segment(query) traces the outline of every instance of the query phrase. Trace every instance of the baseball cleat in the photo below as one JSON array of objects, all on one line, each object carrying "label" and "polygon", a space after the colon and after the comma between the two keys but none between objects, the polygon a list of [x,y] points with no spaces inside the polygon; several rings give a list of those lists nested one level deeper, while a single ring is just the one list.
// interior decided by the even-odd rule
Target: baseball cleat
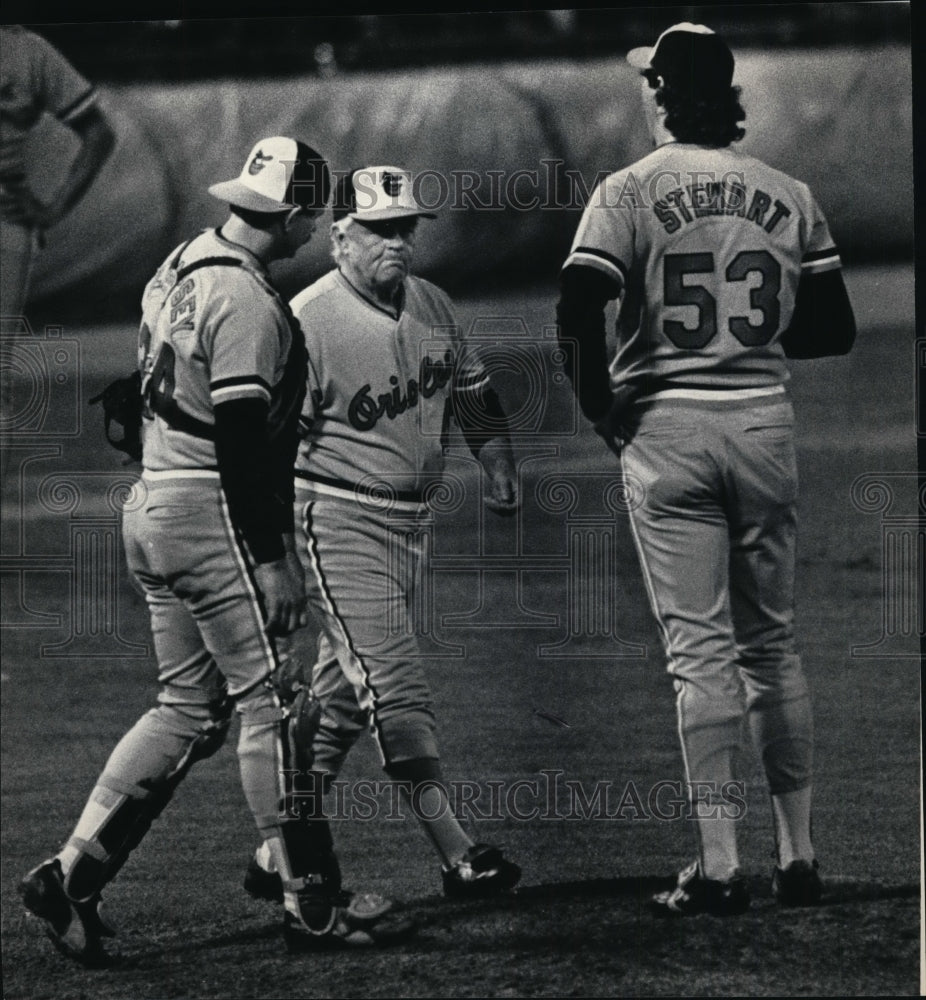
[{"label": "baseball cleat", "polygon": [[284,921],[284,939],[289,953],[299,953],[331,950],[388,947],[405,941],[415,933],[417,927],[412,919],[398,911],[394,902],[374,893],[359,893],[341,892],[332,896],[319,887],[306,887],[297,894],[299,914],[286,910]]},{"label": "baseball cleat", "polygon": [[484,844],[477,844],[468,849],[461,860],[450,866],[442,866],[441,873],[444,895],[451,898],[483,898],[497,895],[512,889],[521,878],[521,870],[518,865],[505,859],[499,848]]},{"label": "baseball cleat", "polygon": [[742,914],[749,908],[750,898],[746,880],[738,875],[723,881],[704,878],[700,875],[699,862],[695,861],[679,874],[676,887],[672,890],[659,893],[652,897],[651,906],[655,913],[668,916],[686,916],[706,913],[716,916],[730,916]]},{"label": "baseball cleat", "polygon": [[115,937],[115,930],[105,922],[99,912],[101,901],[99,895],[87,901],[79,902],[73,900],[65,893],[63,876],[59,859],[53,858],[42,863],[27,874],[19,884],[18,889],[26,909],[45,922],[46,934],[62,954],[89,968],[100,968],[110,964],[111,958],[102,947],[101,937]]},{"label": "baseball cleat", "polygon": [[260,865],[256,857],[252,856],[249,862],[243,882],[243,887],[248,894],[256,899],[279,903],[283,903],[283,893],[282,880],[277,872],[269,872]]},{"label": "baseball cleat", "polygon": [[793,907],[818,905],[822,897],[823,884],[818,872],[818,861],[795,860],[785,868],[775,867],[772,879],[772,893],[780,905]]}]

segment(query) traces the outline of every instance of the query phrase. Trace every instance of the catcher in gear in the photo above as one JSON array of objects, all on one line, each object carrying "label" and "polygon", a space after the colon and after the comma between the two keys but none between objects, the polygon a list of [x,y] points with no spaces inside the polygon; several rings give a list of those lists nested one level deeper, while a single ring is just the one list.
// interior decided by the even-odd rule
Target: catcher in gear
[{"label": "catcher in gear", "polygon": [[[744,135],[732,54],[724,41],[705,26],[683,23],[665,30],[653,47],[632,50],[627,59],[640,70],[641,95],[656,150],[606,179],[589,201],[562,273],[558,323],[566,344],[579,343],[570,373],[582,410],[611,449],[618,451],[631,503],[630,522],[652,609],[660,627],[677,697],[678,724],[698,843],[698,859],[681,873],[675,890],[657,896],[653,904],[662,914],[741,913],[750,903],[737,852],[736,817],[725,811],[724,786],[732,780],[744,713],[771,792],[777,856],[772,891],[786,905],[813,904],[823,893],[811,837],[812,727],[810,693],[794,640],[793,613],[797,479],[787,359],[846,354],[855,340],[854,316],[841,276],[840,258],[821,210],[806,185],[731,146]],[[605,343],[605,306],[618,300],[617,351],[609,366]]]},{"label": "catcher in gear", "polygon": [[294,707],[301,725],[304,697],[287,687],[280,639],[306,624],[304,578],[295,550],[293,527],[293,462],[305,385],[305,342],[291,312],[270,281],[267,264],[292,255],[310,239],[331,192],[326,160],[302,142],[275,135],[254,146],[238,178],[212,185],[210,193],[230,205],[225,225],[198,235],[172,252],[145,289],[139,339],[140,390],[143,403],[143,468],[136,502],[127,504],[122,527],[128,564],[149,608],[160,683],[157,706],[142,716],[114,749],[63,849],[25,876],[19,887],[26,907],[44,921],[48,935],[64,954],[86,965],[107,964],[102,938],[110,932],[99,917],[100,894],[142,839],[192,765],[216,753],[226,738],[233,709],[241,720],[238,750],[242,787],[258,829],[283,879],[284,937],[289,950],[387,943],[405,936],[412,928],[381,896],[344,894],[317,871],[306,851],[304,823],[290,801],[285,775],[292,765],[289,726]]},{"label": "catcher in gear", "polygon": [[[294,298],[292,306],[306,336],[309,359],[307,391],[302,416],[303,433],[296,462],[298,549],[306,574],[309,603],[321,625],[321,639],[311,684],[322,705],[312,752],[314,771],[328,782],[337,776],[351,746],[366,727],[375,738],[387,776],[408,793],[416,816],[441,859],[443,888],[448,895],[488,895],[512,888],[521,872],[497,847],[474,843],[452,813],[440,766],[433,709],[413,613],[425,559],[423,540],[432,518],[427,497],[440,486],[450,417],[455,416],[486,480],[486,505],[502,515],[516,511],[519,501],[505,415],[484,369],[461,340],[453,306],[443,290],[409,273],[418,219],[431,216],[415,202],[410,175],[398,167],[376,166],[354,170],[340,181],[334,197],[333,250],[337,267]],[[279,898],[279,880],[265,846],[252,861],[244,885],[254,896]],[[336,869],[330,830],[320,804],[315,810],[314,851]]]}]

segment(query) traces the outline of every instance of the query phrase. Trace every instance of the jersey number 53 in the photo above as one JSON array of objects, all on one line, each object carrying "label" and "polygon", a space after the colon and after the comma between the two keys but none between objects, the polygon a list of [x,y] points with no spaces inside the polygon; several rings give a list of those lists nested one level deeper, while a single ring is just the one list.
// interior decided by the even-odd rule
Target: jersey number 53
[{"label": "jersey number 53", "polygon": [[[703,284],[685,282],[685,275],[715,274],[715,262],[713,252],[668,254],[664,258],[664,306],[696,306],[698,318],[697,325],[692,328],[677,320],[663,320],[663,331],[674,345],[683,350],[702,349],[714,338],[718,330],[716,299]],[[728,321],[729,332],[745,347],[763,346],[779,331],[780,309],[781,266],[777,259],[765,249],[738,252],[723,271],[726,282],[735,283],[745,281],[749,274],[759,272],[762,281],[749,292],[750,309],[760,312],[762,320],[754,325],[748,316],[731,316]]]}]

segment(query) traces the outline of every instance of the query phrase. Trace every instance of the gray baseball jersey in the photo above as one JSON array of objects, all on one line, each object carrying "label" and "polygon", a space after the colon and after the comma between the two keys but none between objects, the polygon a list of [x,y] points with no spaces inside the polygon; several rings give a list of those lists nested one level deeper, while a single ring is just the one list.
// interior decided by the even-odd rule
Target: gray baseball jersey
[{"label": "gray baseball jersey", "polygon": [[611,366],[612,388],[617,392],[632,385],[647,395],[685,399],[710,398],[710,390],[723,389],[727,399],[780,392],[789,375],[779,336],[789,325],[800,277],[842,266],[824,217],[807,185],[737,150],[668,142],[637,163],[608,177],[591,196],[564,266],[579,265],[602,271],[620,285],[622,301],[618,324],[618,349]]},{"label": "gray baseball jersey", "polygon": [[430,516],[425,500],[427,487],[440,479],[451,411],[451,394],[479,391],[488,380],[480,364],[466,352],[449,298],[433,284],[415,277],[406,278],[401,303],[394,315],[367,300],[335,269],[294,298],[291,306],[305,334],[308,351],[308,388],[303,413],[304,434],[296,462],[297,523],[302,529],[301,550],[310,602],[321,621],[324,653],[317,662],[313,685],[325,695],[321,731],[316,741],[316,768],[335,773],[357,734],[357,704],[370,724],[385,764],[437,756],[434,717],[413,615],[414,597],[425,556],[422,533]]},{"label": "gray baseball jersey", "polygon": [[450,393],[480,390],[487,377],[473,354],[465,350],[451,302],[442,290],[422,279],[410,276],[404,283],[404,303],[395,317],[360,294],[336,269],[296,296],[290,304],[304,331],[309,357],[308,389],[303,411],[304,435],[297,459],[297,486],[311,485],[316,493],[329,495],[375,479],[393,487],[403,496],[417,496],[442,474],[451,408]]}]

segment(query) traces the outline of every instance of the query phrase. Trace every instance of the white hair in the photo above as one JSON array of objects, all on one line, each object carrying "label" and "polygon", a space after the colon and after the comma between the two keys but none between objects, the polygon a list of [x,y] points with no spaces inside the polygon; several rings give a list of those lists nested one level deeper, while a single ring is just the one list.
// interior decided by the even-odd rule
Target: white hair
[{"label": "white hair", "polygon": [[336,265],[340,263],[343,253],[338,236],[347,233],[353,225],[353,220],[348,216],[345,217],[333,223],[331,229],[331,254]]}]

